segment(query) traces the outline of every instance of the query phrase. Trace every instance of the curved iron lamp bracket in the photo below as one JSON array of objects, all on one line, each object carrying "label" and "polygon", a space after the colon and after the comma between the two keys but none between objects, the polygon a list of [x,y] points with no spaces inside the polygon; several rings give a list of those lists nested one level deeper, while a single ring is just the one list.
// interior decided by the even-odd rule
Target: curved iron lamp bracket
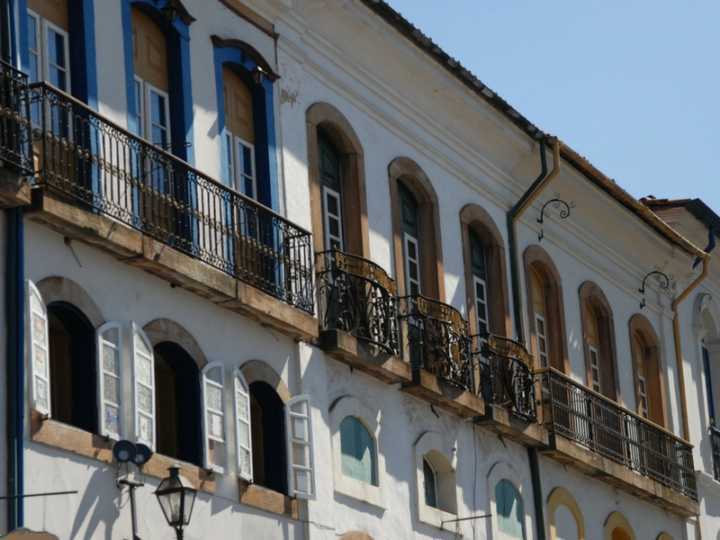
[{"label": "curved iron lamp bracket", "polygon": [[541,227],[538,236],[538,240],[542,241],[544,237],[544,224],[545,212],[550,205],[559,210],[559,214],[558,217],[563,220],[568,218],[571,213],[571,209],[575,207],[573,202],[569,203],[557,197],[546,201],[541,208],[540,215],[537,221]]},{"label": "curved iron lamp bracket", "polygon": [[642,299],[640,303],[640,309],[644,309],[646,307],[647,303],[646,299],[647,283],[650,278],[654,277],[657,279],[660,290],[668,290],[670,287],[670,277],[662,271],[658,270],[654,270],[645,275],[642,281],[642,285],[638,291],[642,294]]}]

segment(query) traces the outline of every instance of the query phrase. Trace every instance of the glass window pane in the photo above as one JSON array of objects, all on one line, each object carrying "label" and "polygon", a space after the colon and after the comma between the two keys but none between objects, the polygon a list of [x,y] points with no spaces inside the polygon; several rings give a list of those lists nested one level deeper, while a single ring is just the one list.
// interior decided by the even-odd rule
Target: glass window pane
[{"label": "glass window pane", "polygon": [[341,422],[340,429],[342,464],[342,472],[345,476],[374,485],[378,485],[375,475],[376,459],[373,439],[367,430],[357,418],[349,416]]},{"label": "glass window pane", "polygon": [[215,386],[210,384],[206,384],[206,402],[208,407],[214,410],[218,411],[222,411],[222,390]]},{"label": "glass window pane", "polygon": [[423,472],[424,480],[425,502],[427,506],[437,508],[437,489],[435,473],[427,459],[423,459]]},{"label": "glass window pane", "polygon": [[513,538],[524,539],[524,511],[523,502],[518,491],[512,483],[507,480],[501,480],[496,486],[495,493],[498,523],[498,527],[500,531]]}]

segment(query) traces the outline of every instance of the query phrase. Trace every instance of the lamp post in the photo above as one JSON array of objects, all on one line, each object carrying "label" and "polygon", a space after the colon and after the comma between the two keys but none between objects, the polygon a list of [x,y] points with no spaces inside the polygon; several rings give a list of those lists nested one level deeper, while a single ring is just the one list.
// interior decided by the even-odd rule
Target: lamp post
[{"label": "lamp post", "polygon": [[155,493],[162,510],[165,518],[169,525],[175,529],[178,540],[183,540],[184,535],[183,528],[189,524],[197,492],[194,488],[190,487],[183,483],[183,479],[179,475],[180,467],[174,466],[168,469],[170,475],[162,480]]}]

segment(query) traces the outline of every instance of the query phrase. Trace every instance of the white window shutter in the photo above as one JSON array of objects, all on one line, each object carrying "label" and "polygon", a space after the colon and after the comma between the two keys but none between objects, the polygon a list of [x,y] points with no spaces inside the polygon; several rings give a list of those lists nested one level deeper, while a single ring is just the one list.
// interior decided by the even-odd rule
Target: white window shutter
[{"label": "white window shutter", "polygon": [[30,360],[32,403],[33,408],[42,414],[51,415],[51,395],[49,349],[49,340],[48,319],[46,306],[41,295],[33,282],[28,280],[27,284],[28,294],[28,312],[30,351]]},{"label": "white window shutter", "polygon": [[288,482],[290,495],[304,499],[315,499],[315,481],[311,418],[309,400],[308,396],[302,395],[291,399],[286,404],[286,426],[288,461]]},{"label": "white window shutter", "polygon": [[240,370],[236,370],[234,378],[234,396],[236,423],[236,439],[237,467],[238,475],[245,480],[249,482],[253,482],[253,466],[251,422],[251,409],[249,388]]},{"label": "white window shutter", "polygon": [[153,348],[149,340],[142,330],[133,322],[133,375],[135,435],[137,441],[146,445],[154,450],[156,439],[155,404],[155,376]]},{"label": "white window shutter", "polygon": [[202,371],[202,391],[204,407],[203,425],[205,449],[204,456],[205,467],[220,473],[224,472],[227,458],[226,449],[224,403],[224,372],[222,364],[215,362],[207,365]]},{"label": "white window shutter", "polygon": [[98,406],[100,430],[101,435],[117,440],[121,438],[122,399],[121,372],[122,325],[118,322],[108,322],[96,330],[97,339]]}]

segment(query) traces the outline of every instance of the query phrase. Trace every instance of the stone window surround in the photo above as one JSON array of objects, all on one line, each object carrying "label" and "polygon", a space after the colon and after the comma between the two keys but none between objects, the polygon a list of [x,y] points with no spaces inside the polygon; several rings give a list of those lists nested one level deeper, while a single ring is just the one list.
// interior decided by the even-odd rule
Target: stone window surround
[{"label": "stone window surround", "polygon": [[318,129],[324,130],[341,155],[342,199],[343,230],[345,235],[345,251],[354,255],[369,258],[369,237],[363,149],[359,138],[346,117],[335,107],[327,103],[320,102],[309,106],[306,115],[308,155],[308,170],[310,182],[310,201],[314,248],[316,252],[324,251],[324,223],[323,219],[319,155]]},{"label": "stone window surround", "polygon": [[[379,438],[381,426],[381,417],[380,412],[368,406],[352,395],[344,395],[334,400],[329,410],[332,447],[334,488],[335,492],[366,503],[381,509],[385,509],[382,471],[384,467],[384,460],[382,454],[379,450]],[[345,476],[342,472],[342,463],[340,429],[340,423],[348,416],[352,416],[361,421],[372,437],[375,444],[375,470],[378,485],[376,486]]]},{"label": "stone window surround", "polygon": [[405,281],[400,200],[398,181],[402,182],[414,195],[419,205],[421,224],[420,236],[423,240],[423,248],[421,252],[421,289],[424,296],[444,302],[445,297],[444,270],[441,239],[438,198],[431,181],[417,163],[410,158],[398,157],[388,165],[390,201],[392,222],[395,278],[400,296],[408,293]]},{"label": "stone window surround", "polygon": [[617,511],[613,511],[608,516],[605,521],[603,529],[603,536],[604,540],[612,540],[613,532],[617,529],[621,529],[629,536],[630,540],[636,540],[635,532],[627,519],[624,515]]},{"label": "stone window surround", "polygon": [[574,517],[578,532],[578,540],[585,540],[585,526],[584,517],[580,508],[572,494],[565,487],[556,487],[550,492],[547,502],[547,511],[549,523],[550,540],[554,540],[557,538],[556,521],[556,512],[560,506],[566,507]]},{"label": "stone window surround", "polygon": [[509,308],[509,300],[507,278],[506,252],[503,238],[495,222],[485,209],[475,204],[466,204],[460,212],[460,219],[465,280],[466,300],[468,319],[474,335],[477,327],[477,319],[475,299],[475,288],[473,282],[470,239],[471,230],[483,242],[486,252],[489,329],[494,334],[502,336],[512,336],[512,320]]},{"label": "stone window surround", "polygon": [[500,532],[497,516],[497,504],[495,498],[495,487],[501,480],[506,480],[512,483],[518,491],[523,503],[525,514],[524,528],[526,536],[532,534],[533,528],[533,518],[529,512],[528,495],[531,492],[525,487],[529,483],[529,479],[523,477],[517,469],[510,463],[503,461],[496,461],[490,468],[487,474],[487,490],[489,505],[489,512],[491,515],[490,524],[492,532],[492,538],[504,538]]},{"label": "stone window surround", "polygon": [[[650,404],[659,402],[662,421],[657,423],[667,429],[669,415],[668,413],[666,381],[662,350],[657,333],[651,322],[643,314],[634,314],[628,322],[629,338],[632,352],[632,345],[635,333],[640,334],[645,342],[650,344],[652,360],[655,364],[655,381],[650,380],[653,374],[646,370],[647,386],[646,390]],[[636,409],[640,399],[637,394],[638,382],[638,369],[633,369],[634,388]],[[633,363],[637,360],[633,356]]]},{"label": "stone window surround", "polygon": [[527,247],[523,255],[526,286],[527,306],[529,324],[528,328],[531,334],[531,346],[534,357],[538,359],[538,351],[530,273],[533,269],[540,272],[547,286],[546,301],[549,316],[546,320],[546,332],[550,338],[549,349],[549,364],[566,374],[571,374],[571,366],[568,354],[565,320],[564,299],[561,278],[554,261],[543,248],[535,244]]},{"label": "stone window surround", "polygon": [[[457,519],[457,513],[451,513],[438,508],[428,506],[425,500],[424,487],[423,460],[428,453],[432,451],[439,453],[447,462],[452,471],[452,478],[455,483],[455,473],[457,466],[457,453],[455,449],[456,443],[448,440],[439,433],[431,431],[424,431],[417,439],[413,445],[416,471],[415,478],[415,485],[417,496],[418,521],[443,530],[442,522]],[[455,504],[457,509],[458,493],[455,485]]]},{"label": "stone window surround", "polygon": [[601,288],[592,281],[586,281],[581,284],[578,292],[581,317],[582,333],[582,342],[586,367],[585,384],[591,388],[592,384],[590,361],[590,352],[588,342],[589,321],[586,316],[585,304],[589,303],[601,311],[601,317],[599,321],[599,333],[604,331],[609,335],[599,337],[603,348],[602,354],[608,365],[603,367],[611,369],[612,385],[611,389],[613,394],[606,397],[622,405],[619,382],[617,363],[617,349],[615,339],[615,328],[612,308]]},{"label": "stone window surround", "polygon": [[[112,449],[113,440],[46,417],[36,411],[30,410],[30,437],[33,442],[53,447],[106,464],[113,464]],[[106,322],[100,310],[91,297],[80,285],[68,278],[57,276],[41,279],[36,285],[46,304],[60,301],[69,303],[81,310],[96,328],[101,326]],[[298,500],[239,479],[239,493],[238,502],[261,510],[299,520]],[[166,341],[173,341],[184,347],[198,364],[200,369],[207,364],[207,359],[192,335],[176,322],[166,319],[156,319],[145,325],[143,329],[153,345]],[[288,388],[270,366],[261,361],[252,360],[242,363],[240,368],[248,382],[262,380],[274,387],[284,402],[291,398]],[[217,474],[191,463],[182,463],[182,471],[195,488],[210,494],[215,494]],[[165,477],[168,467],[178,462],[176,458],[155,454],[144,468],[145,474],[159,479]]]}]

